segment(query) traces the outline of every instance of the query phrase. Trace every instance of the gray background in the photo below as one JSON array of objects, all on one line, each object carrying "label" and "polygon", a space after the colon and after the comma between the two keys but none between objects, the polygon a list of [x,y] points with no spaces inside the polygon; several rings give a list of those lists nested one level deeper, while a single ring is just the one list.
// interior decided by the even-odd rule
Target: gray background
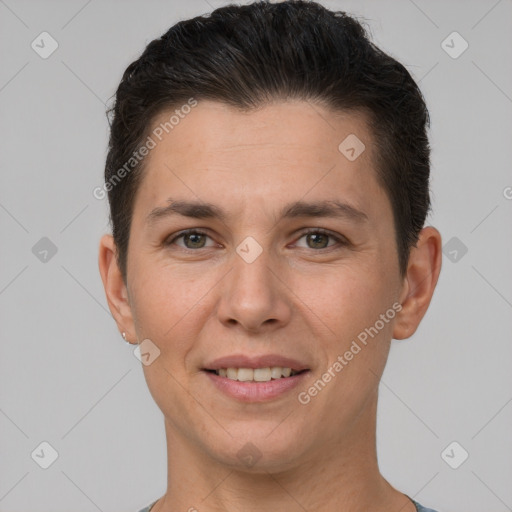
[{"label": "gray background", "polygon": [[[1,150],[0,223],[2,235],[0,277],[1,338],[0,375],[0,512],[135,511],[165,493],[166,457],[163,418],[148,392],[139,360],[122,340],[108,311],[97,265],[98,240],[108,228],[107,203],[92,196],[93,189],[101,184],[108,134],[105,107],[127,65],[154,39],[180,19],[207,12],[225,3],[214,0],[129,2],[72,0],[67,2],[0,0],[0,88]],[[447,512],[512,511],[512,343],[512,220],[512,114],[512,1],[399,1],[324,1],[325,6],[365,17],[377,44],[404,63],[419,82],[431,111],[433,213],[428,221],[442,232],[444,244],[456,237],[447,248],[440,279],[431,307],[416,334],[410,340],[394,341],[381,386],[378,419],[378,453],[382,473],[396,487],[426,505]],[[455,440],[470,454],[468,460],[453,470],[440,455]],[[44,60],[30,46],[43,30],[49,32],[60,47]],[[440,45],[455,30],[469,43],[469,48],[455,60]],[[30,456],[46,440],[58,453],[58,459],[44,470]],[[38,242],[44,236],[58,248],[44,263]],[[448,454],[456,462],[462,452],[457,448]],[[453,51],[461,49],[460,40],[449,41]]]}]

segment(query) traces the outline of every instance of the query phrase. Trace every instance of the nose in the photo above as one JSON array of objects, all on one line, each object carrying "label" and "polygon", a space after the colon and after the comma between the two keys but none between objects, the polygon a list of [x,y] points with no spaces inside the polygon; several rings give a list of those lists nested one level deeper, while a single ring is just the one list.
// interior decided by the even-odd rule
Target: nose
[{"label": "nose", "polygon": [[264,250],[253,262],[248,262],[237,254],[235,255],[232,269],[223,280],[223,286],[219,305],[217,313],[221,322],[228,326],[238,325],[242,329],[254,333],[265,332],[282,327],[290,321],[291,313],[290,294],[276,265],[269,256],[268,251]]}]

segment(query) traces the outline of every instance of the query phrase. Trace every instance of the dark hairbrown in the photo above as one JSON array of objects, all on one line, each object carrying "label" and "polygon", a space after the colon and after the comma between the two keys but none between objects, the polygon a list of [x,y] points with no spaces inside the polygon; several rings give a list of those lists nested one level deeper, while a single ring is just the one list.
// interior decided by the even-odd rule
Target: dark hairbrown
[{"label": "dark hairbrown", "polygon": [[164,111],[187,103],[190,98],[214,100],[248,111],[278,99],[290,98],[319,102],[335,110],[360,111],[366,113],[377,150],[376,172],[379,182],[388,195],[393,211],[400,272],[405,275],[411,247],[416,244],[430,207],[429,181],[430,167],[430,150],[426,131],[429,125],[429,114],[420,90],[405,67],[373,44],[359,21],[343,12],[333,12],[312,1],[290,0],[279,3],[257,2],[243,6],[230,5],[217,9],[210,14],[179,22],[159,38],[149,43],[140,57],[127,67],[117,90],[114,105],[108,112],[111,131],[105,169],[111,220],[119,267],[126,282],[127,256],[131,221],[135,197],[143,171],[143,160],[114,182],[116,175],[144,142],[155,117]]}]

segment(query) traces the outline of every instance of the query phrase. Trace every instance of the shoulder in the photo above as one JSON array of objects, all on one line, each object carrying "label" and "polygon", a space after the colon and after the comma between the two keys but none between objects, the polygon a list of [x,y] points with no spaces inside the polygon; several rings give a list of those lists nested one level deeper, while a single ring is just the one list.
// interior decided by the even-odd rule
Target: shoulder
[{"label": "shoulder", "polygon": [[[410,498],[413,502],[416,507],[417,511],[418,512],[438,512],[430,508],[427,508],[423,506],[414,500]],[[156,501],[146,507],[140,510],[139,512],[149,512],[156,502]]]},{"label": "shoulder", "polygon": [[158,500],[153,501],[151,504],[144,508],[139,511],[140,512],[150,512],[151,508],[155,505]]},{"label": "shoulder", "polygon": [[418,512],[438,512],[430,508],[427,508],[423,506],[414,500],[411,499],[416,507],[417,511]]}]

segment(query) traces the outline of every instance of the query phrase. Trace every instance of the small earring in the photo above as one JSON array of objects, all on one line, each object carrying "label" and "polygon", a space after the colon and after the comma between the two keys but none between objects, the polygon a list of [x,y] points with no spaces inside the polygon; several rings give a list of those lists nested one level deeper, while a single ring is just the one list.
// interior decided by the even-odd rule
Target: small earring
[{"label": "small earring", "polygon": [[131,343],[126,339],[126,333],[124,332],[122,332],[122,336],[125,341],[129,344]]}]

